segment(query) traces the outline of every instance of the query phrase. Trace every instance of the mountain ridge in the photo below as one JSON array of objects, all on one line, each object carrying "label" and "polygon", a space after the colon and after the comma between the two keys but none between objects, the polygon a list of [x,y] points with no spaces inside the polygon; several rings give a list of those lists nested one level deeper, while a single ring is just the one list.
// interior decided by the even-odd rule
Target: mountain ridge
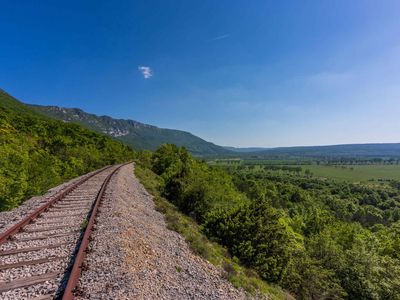
[{"label": "mountain ridge", "polygon": [[234,152],[241,153],[250,153],[259,152],[271,149],[273,148],[265,147],[240,147],[226,146],[222,146],[226,149]]},{"label": "mountain ridge", "polygon": [[178,146],[184,146],[193,154],[199,156],[222,155],[232,154],[233,152],[222,147],[214,144],[194,135],[189,132],[180,130],[161,128],[156,126],[143,123],[130,119],[116,119],[106,115],[101,116],[89,113],[79,108],[68,108],[56,106],[46,106],[29,104],[29,106],[41,114],[68,122],[78,123],[88,128],[104,134],[109,135],[139,150],[154,150],[162,144],[168,143],[172,143]]}]

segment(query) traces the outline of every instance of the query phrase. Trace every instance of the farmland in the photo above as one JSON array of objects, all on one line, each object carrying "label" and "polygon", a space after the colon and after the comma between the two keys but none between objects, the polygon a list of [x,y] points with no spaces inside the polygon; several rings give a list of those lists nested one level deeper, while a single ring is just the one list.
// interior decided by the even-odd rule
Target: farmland
[{"label": "farmland", "polygon": [[233,167],[246,166],[252,168],[264,168],[274,172],[283,172],[292,170],[301,169],[299,173],[312,175],[318,177],[331,179],[339,181],[360,182],[387,180],[400,180],[400,164],[361,162],[359,162],[352,164],[318,164],[310,160],[306,161],[284,160],[258,160],[236,159],[217,159],[208,162],[209,164],[224,167]]},{"label": "farmland", "polygon": [[371,180],[378,180],[382,179],[389,180],[400,180],[400,165],[365,165],[343,166],[317,165],[305,165],[301,168],[310,170],[313,175],[317,177],[324,177],[336,180],[344,181],[359,182],[363,182]]}]

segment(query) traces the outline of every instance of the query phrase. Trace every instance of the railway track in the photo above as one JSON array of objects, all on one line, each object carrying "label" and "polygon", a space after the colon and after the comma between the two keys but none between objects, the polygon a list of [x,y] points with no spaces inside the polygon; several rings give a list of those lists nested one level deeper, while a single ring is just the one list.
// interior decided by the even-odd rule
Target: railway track
[{"label": "railway track", "polygon": [[51,299],[73,299],[76,286],[79,279],[85,253],[101,199],[111,178],[119,169],[123,165],[118,165],[102,169],[82,179],[56,194],[46,203],[28,215],[8,230],[0,234],[0,299],[34,299],[38,300]]}]

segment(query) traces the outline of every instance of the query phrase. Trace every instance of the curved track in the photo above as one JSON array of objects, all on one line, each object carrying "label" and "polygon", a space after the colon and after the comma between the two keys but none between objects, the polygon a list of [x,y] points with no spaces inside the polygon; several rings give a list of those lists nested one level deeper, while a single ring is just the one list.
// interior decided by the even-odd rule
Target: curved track
[{"label": "curved track", "polygon": [[78,281],[86,249],[100,202],[106,188],[112,176],[123,165],[118,165],[105,168],[93,173],[68,187],[54,196],[45,204],[37,209],[0,235],[0,299],[74,299],[73,292]]}]

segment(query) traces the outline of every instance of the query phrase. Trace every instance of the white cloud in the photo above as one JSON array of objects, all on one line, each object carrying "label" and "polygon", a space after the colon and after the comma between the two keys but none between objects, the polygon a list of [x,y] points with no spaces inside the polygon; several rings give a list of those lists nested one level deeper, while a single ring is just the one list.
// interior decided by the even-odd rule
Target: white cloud
[{"label": "white cloud", "polygon": [[147,66],[139,66],[138,69],[142,74],[144,78],[145,79],[149,79],[153,76],[153,72],[151,68]]},{"label": "white cloud", "polygon": [[230,34],[225,34],[223,35],[217,36],[213,38],[208,40],[207,42],[211,42],[220,40],[230,37]]}]

